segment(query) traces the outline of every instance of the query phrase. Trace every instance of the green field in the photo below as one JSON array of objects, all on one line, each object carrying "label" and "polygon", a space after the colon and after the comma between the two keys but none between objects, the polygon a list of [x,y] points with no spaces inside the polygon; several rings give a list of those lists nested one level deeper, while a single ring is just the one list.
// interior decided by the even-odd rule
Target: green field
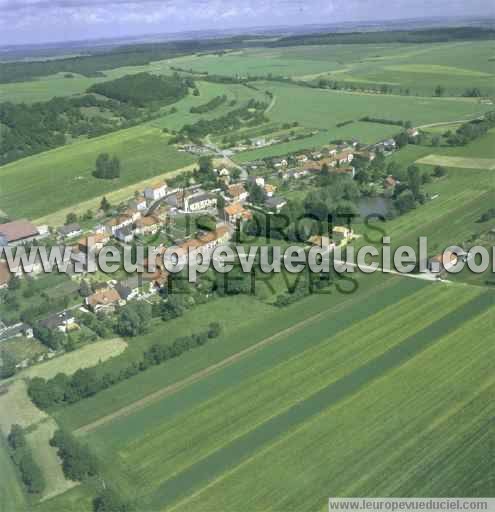
[{"label": "green field", "polygon": [[[4,166],[0,167],[0,201],[3,210],[13,217],[26,217],[34,219],[77,204],[96,196],[123,188],[151,177],[189,165],[195,160],[183,153],[178,153],[173,146],[168,146],[168,137],[159,130],[151,127],[138,126],[101,137],[80,142],[20,160]],[[92,176],[96,157],[102,152],[119,155],[122,168],[121,177],[115,180],[98,180]]]},{"label": "green field", "polygon": [[469,169],[476,169],[495,170],[495,159],[489,159],[462,157],[456,157],[440,155],[429,155],[418,160],[417,161],[418,164],[427,165],[451,167]]},{"label": "green field", "polygon": [[[66,214],[72,209],[80,213],[82,209],[95,208],[94,204],[86,202],[96,197],[117,192],[118,199],[122,200],[119,190],[125,191],[130,198],[133,194],[132,184],[138,184],[150,178],[178,170],[195,162],[196,158],[184,153],[180,153],[172,146],[168,145],[168,136],[162,133],[162,128],[179,129],[187,122],[192,123],[201,118],[206,119],[223,115],[233,108],[226,105],[204,115],[190,114],[190,107],[200,105],[219,95],[227,94],[229,101],[235,100],[240,106],[252,98],[264,100],[264,94],[239,85],[220,85],[201,82],[199,86],[200,97],[190,95],[176,104],[177,113],[161,117],[141,125],[93,139],[75,142],[70,145],[17,161],[0,167],[0,203],[4,212],[13,217],[27,217],[45,222],[63,222]],[[121,177],[116,180],[98,180],[92,176],[96,158],[100,151],[118,155],[122,165]],[[62,211],[60,215],[50,215]],[[45,200],[49,195],[50,201]]]},{"label": "green field", "polygon": [[[400,419],[387,423],[376,422],[360,434],[350,453],[338,449],[331,439],[347,435],[339,421],[333,428],[326,419],[333,409],[344,410],[346,419],[362,414],[361,401],[386,379],[390,392],[375,395],[381,399],[395,390],[395,400],[403,400],[402,375],[411,365],[421,367],[422,358],[427,358],[431,375],[451,351],[449,343],[465,338],[462,333],[486,328],[487,322],[493,322],[493,296],[476,287],[429,285],[415,280],[367,275],[362,289],[347,298],[321,296],[308,298],[286,311],[285,325],[293,324],[297,310],[315,309],[316,298],[321,304],[320,314],[307,318],[303,325],[282,333],[271,343],[227,366],[167,395],[101,425],[85,436],[103,461],[119,460],[119,464],[105,464],[105,478],[127,496],[153,509],[172,505],[187,497],[183,510],[199,507],[203,498],[209,500],[207,509],[239,508],[241,500],[248,498],[235,482],[248,489],[259,469],[247,470],[259,461],[278,468],[279,444],[288,443],[304,429],[327,427],[333,434],[318,448],[315,437],[310,451],[303,459],[309,477],[281,484],[275,473],[250,499],[248,509],[266,508],[273,493],[280,493],[281,509],[291,508],[292,499],[299,509],[313,510],[318,501],[323,508],[325,488],[330,478],[318,465],[323,458],[332,474],[339,472],[338,495],[355,485],[375,478],[375,467],[381,463],[381,477],[390,483],[394,475],[395,453],[398,448],[414,450],[414,442],[423,448],[422,440],[436,424],[445,421],[441,400],[432,412],[425,406],[410,445],[402,440],[394,442],[390,431]],[[66,425],[76,428],[95,418],[77,416],[78,409],[94,416],[94,410],[104,413],[98,402],[109,404],[108,392],[123,406],[129,404],[129,398],[111,389],[89,400],[66,409],[56,417]],[[455,383],[465,402],[490,376],[487,360],[494,341],[478,336],[480,347],[469,363],[481,365],[476,383],[466,377]],[[168,364],[161,371],[163,387],[207,364],[202,355],[190,353],[197,365],[186,362],[181,371]],[[389,436],[389,455],[382,462],[378,443],[368,445],[368,470],[361,469],[359,445],[369,441],[369,436]],[[272,333],[264,331],[268,322],[256,321],[257,331],[251,330],[251,344]],[[301,440],[291,449],[282,451],[296,460],[306,443]],[[343,473],[338,469],[346,456],[351,456],[348,471]],[[376,415],[391,414],[384,399]],[[462,472],[449,472],[444,468],[445,474],[461,482]],[[62,504],[75,490],[53,501],[51,505]],[[413,489],[423,481],[419,476],[404,489]],[[473,421],[487,421],[486,407]],[[434,394],[418,394],[417,400],[433,400]],[[310,484],[314,497],[310,500],[304,489]],[[140,376],[128,382],[140,388]],[[466,496],[476,490],[466,483]],[[230,350],[238,351],[244,347],[237,342]],[[468,365],[465,358],[460,358],[460,369]],[[235,472],[242,472],[242,480],[236,480]],[[428,355],[431,351],[440,351],[440,355]]]},{"label": "green field", "polygon": [[[18,373],[9,392],[0,396],[6,412],[0,419],[5,434],[14,420],[26,427],[35,458],[48,477],[44,500],[28,499],[9,458],[4,436],[0,436],[0,512],[92,512],[92,501],[103,485],[113,488],[140,511],[301,511],[326,510],[328,496],[494,496],[493,461],[494,421],[495,294],[486,285],[487,276],[468,277],[462,275],[442,283],[382,274],[354,275],[281,309],[271,303],[284,290],[285,273],[267,284],[258,281],[256,296],[214,297],[165,323],[154,317],[147,333],[134,338],[101,341]],[[13,218],[25,217],[57,227],[68,213],[97,208],[103,194],[115,205],[149,183],[191,169],[198,159],[169,145],[169,130],[180,130],[184,124],[221,117],[253,98],[270,104],[265,125],[245,127],[233,135],[248,137],[287,132],[282,125],[297,122],[300,133],[318,132],[309,138],[236,154],[234,160],[240,163],[328,144],[331,140],[356,138],[363,143],[373,143],[399,133],[399,126],[358,121],[365,116],[406,121],[439,135],[494,108],[492,102],[460,97],[467,88],[478,88],[488,96],[495,96],[493,41],[437,44],[335,45],[245,49],[224,54],[192,55],[134,67],[115,69],[98,78],[53,76],[16,84],[0,84],[0,101],[31,102],[81,94],[93,83],[143,71],[169,75],[174,67],[192,70],[200,95],[191,94],[174,104],[176,113],[159,112],[159,117],[137,126],[89,140],[83,140],[0,167],[0,209]],[[383,234],[391,235],[393,247],[415,244],[420,236],[428,236],[429,256],[451,245],[482,239],[488,247],[494,243],[488,234],[495,221],[480,222],[480,217],[495,205],[495,134],[495,130],[463,147],[409,145],[386,159],[406,166],[416,163],[424,173],[436,165],[446,166],[447,175],[423,184],[429,200],[411,212],[380,224],[381,231],[359,224],[354,227],[363,236],[353,244],[380,244]],[[79,368],[95,366],[97,376],[122,373],[154,344],[169,344],[180,337],[204,331],[213,320],[222,326],[221,335],[207,344],[115,384],[87,399],[41,412],[28,400],[25,378],[75,372]],[[47,444],[58,424],[90,445],[101,466],[101,476],[76,486],[64,479],[55,449]],[[303,84],[258,80],[250,86],[207,82],[197,73],[206,71],[211,75],[293,77]],[[121,178],[109,182],[91,176],[99,153],[117,154],[122,166]],[[38,280],[52,297],[74,292],[68,282]],[[191,114],[189,110],[224,94],[229,100],[206,114]],[[308,88],[320,78],[338,81],[346,90]],[[287,193],[302,199],[315,181]],[[36,352],[33,346],[12,350],[19,358]],[[41,299],[23,297],[23,286],[16,294],[26,307]],[[431,97],[437,85],[445,87],[445,98]],[[0,304],[2,318],[20,314]],[[381,85],[389,85],[395,94],[376,94]],[[221,133],[211,137],[218,143],[225,135]]]},{"label": "green field", "polygon": [[0,512],[23,511],[26,501],[21,483],[17,471],[10,458],[6,442],[0,433]]},{"label": "green field", "polygon": [[[484,336],[493,322],[493,310],[483,313],[483,306],[472,303],[459,311],[466,315],[458,323],[467,322],[450,333],[443,332],[438,322],[435,337],[422,341],[429,345],[424,352],[415,354],[404,365],[389,370],[368,368],[368,377],[379,374],[366,388],[332,406],[332,394],[320,395],[320,409],[311,420],[304,423],[298,421],[276,441],[267,431],[265,436],[273,438],[262,450],[246,455],[244,464],[218,475],[210,486],[182,502],[175,510],[249,509],[302,510],[325,510],[327,496],[434,496],[492,496],[494,491],[491,469],[493,450],[493,403],[490,399],[495,389],[493,374],[485,357],[493,357],[493,336]],[[464,343],[466,337],[473,340],[472,346]],[[297,475],[290,471],[297,467]],[[294,408],[294,419],[298,411]]]},{"label": "green field", "polygon": [[[354,300],[354,294],[346,295],[333,288],[331,295],[315,296],[288,308],[280,310],[249,297],[236,297],[235,301],[228,299],[218,299],[208,304],[197,307],[180,318],[165,323],[157,322],[150,333],[130,343],[127,352],[120,357],[110,361],[100,370],[119,369],[155,342],[164,340],[164,327],[166,327],[166,339],[171,341],[177,337],[195,332],[203,328],[214,318],[222,324],[223,332],[219,339],[203,350],[196,350],[185,354],[179,359],[146,371],[130,380],[118,384],[94,397],[55,412],[58,421],[72,429],[77,429],[134,403],[165,387],[188,377],[245,350],[270,337],[287,329],[302,328],[305,322],[326,312],[328,308],[340,308],[345,304]],[[359,291],[356,295],[364,299],[374,293],[376,285],[385,285],[381,276],[377,275],[359,282]],[[345,282],[341,289],[346,290],[351,287]],[[223,314],[229,305],[229,316]]]},{"label": "green field", "polygon": [[392,86],[396,89],[409,90],[411,95],[432,96],[436,85],[444,85],[447,95],[460,95],[468,88],[478,87],[487,95],[495,95],[494,79],[495,65],[493,59],[493,42],[485,41],[419,45],[405,44],[365,45],[353,44],[345,45],[309,46],[268,49],[251,49],[220,56],[215,55],[183,57],[171,61],[174,65],[199,72],[206,71],[223,75],[264,76],[269,74],[309,80],[324,78],[361,87],[378,88],[383,84]]},{"label": "green field", "polygon": [[356,44],[255,49],[240,50],[223,55],[193,55],[153,62],[146,66],[123,67],[106,71],[105,77],[89,78],[79,75],[67,79],[62,73],[27,82],[0,85],[0,97],[5,101],[24,102],[43,101],[56,96],[68,96],[82,93],[91,85],[97,82],[144,71],[159,74],[170,74],[172,66],[197,72],[234,76],[281,76],[307,80],[326,78],[361,87],[378,87],[383,84],[404,90],[409,89],[411,95],[431,96],[436,85],[444,85],[447,95],[461,95],[466,89],[476,87],[489,96],[493,96],[495,92],[493,81],[495,66],[493,59],[493,41],[414,45],[410,44],[361,45]]},{"label": "green field", "polygon": [[[392,136],[400,132],[400,127],[374,123],[359,122],[363,116],[377,117],[395,120],[410,121],[416,126],[438,122],[454,121],[471,119],[493,108],[489,105],[480,104],[471,99],[425,98],[338,92],[327,90],[310,89],[293,85],[268,83],[264,82],[262,88],[272,91],[276,98],[275,104],[269,115],[270,120],[282,123],[298,121],[304,127],[322,130],[317,135],[305,139],[240,153],[234,159],[241,162],[272,156],[280,155],[306,148],[316,147],[327,144],[330,140],[356,138],[363,143],[373,143]],[[342,127],[337,124],[351,120],[355,122]]]}]

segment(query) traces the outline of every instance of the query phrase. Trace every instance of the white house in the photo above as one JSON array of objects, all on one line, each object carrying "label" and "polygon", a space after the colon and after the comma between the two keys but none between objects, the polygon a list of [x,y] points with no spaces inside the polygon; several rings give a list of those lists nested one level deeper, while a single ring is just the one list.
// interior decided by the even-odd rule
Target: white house
[{"label": "white house", "polygon": [[139,196],[129,202],[129,207],[135,210],[142,212],[146,210],[147,208],[147,202],[145,197],[143,196]]},{"label": "white house", "polygon": [[134,221],[133,221],[132,217],[125,215],[120,216],[115,218],[110,219],[106,224],[107,231],[113,235],[118,231],[124,228],[124,227],[132,225]]},{"label": "white house", "polygon": [[248,181],[250,182],[248,183],[254,184],[262,188],[263,188],[265,184],[265,180],[263,177],[257,176],[250,176]]},{"label": "white house", "polygon": [[184,212],[190,213],[202,211],[207,210],[212,208],[216,208],[217,204],[217,197],[210,193],[206,192],[202,192],[184,197]]},{"label": "white house", "polygon": [[82,235],[82,230],[78,223],[74,223],[72,224],[64,225],[58,229],[58,232],[61,238],[71,238]]},{"label": "white house", "polygon": [[120,241],[124,243],[131,243],[134,238],[134,231],[131,226],[125,226],[114,233],[115,238]]},{"label": "white house", "polygon": [[163,198],[167,195],[168,185],[164,182],[155,184],[150,187],[146,188],[144,192],[145,198],[150,200],[155,201],[159,200]]}]

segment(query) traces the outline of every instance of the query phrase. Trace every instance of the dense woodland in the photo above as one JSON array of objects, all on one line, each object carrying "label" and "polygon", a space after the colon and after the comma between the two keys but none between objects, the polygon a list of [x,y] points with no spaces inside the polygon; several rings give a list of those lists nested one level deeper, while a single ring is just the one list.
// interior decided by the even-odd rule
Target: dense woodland
[{"label": "dense woodland", "polygon": [[[129,75],[113,81],[103,82],[90,88],[87,94],[78,97],[66,98],[57,97],[45,102],[38,102],[30,105],[22,103],[16,104],[9,102],[0,103],[0,128],[1,132],[0,153],[0,165],[28,156],[59,147],[74,139],[81,137],[96,137],[120,129],[129,127],[162,114],[155,106],[164,106],[176,102],[187,94],[189,88],[195,85],[191,79],[182,79],[176,75],[159,77],[145,73]],[[98,93],[109,98],[103,99],[91,93]]]},{"label": "dense woodland", "polygon": [[137,74],[129,75],[110,81],[95,84],[88,89],[88,92],[96,93],[118,101],[138,107],[144,107],[150,104],[157,103],[164,105],[173,103],[187,95],[189,87],[194,87],[194,83],[191,78],[185,79],[181,78],[176,74],[172,76],[158,76],[147,73],[139,73]]}]

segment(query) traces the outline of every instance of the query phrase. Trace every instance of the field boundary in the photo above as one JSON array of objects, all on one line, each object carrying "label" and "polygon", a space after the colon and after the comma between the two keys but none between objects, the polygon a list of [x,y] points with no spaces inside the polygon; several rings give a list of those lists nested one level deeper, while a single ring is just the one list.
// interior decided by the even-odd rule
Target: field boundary
[{"label": "field boundary", "polygon": [[100,195],[72,206],[57,211],[32,221],[38,225],[44,224],[53,225],[64,222],[67,214],[72,213],[81,214],[91,209],[97,209],[105,196],[111,202],[121,202],[132,197],[136,190],[142,190],[156,181],[170,179],[184,173],[192,171],[196,166],[196,164],[190,164],[190,165],[177,169],[159,174],[151,178],[146,179],[105,194]]},{"label": "field boundary", "polygon": [[439,165],[449,167],[468,169],[491,170],[495,170],[495,159],[485,158],[475,158],[451,156],[446,156],[434,154],[431,154],[416,160],[416,164],[431,165]]},{"label": "field boundary", "polygon": [[[116,411],[88,424],[74,430],[74,434],[79,435],[88,434],[109,423],[119,418],[126,417],[160,400],[181,390],[190,385],[200,381],[222,369],[232,365],[244,358],[256,352],[275,341],[279,338],[297,331],[328,314],[337,312],[348,305],[349,300],[345,300],[334,307],[320,312],[307,318],[268,337],[263,339],[257,343],[230,356],[173,384],[169,385],[164,388],[154,392]],[[362,297],[366,297],[376,292],[375,287]],[[390,282],[385,284],[385,287],[396,280],[393,277]]]},{"label": "field boundary", "polygon": [[[439,343],[447,336],[457,331],[463,323],[467,315],[470,320],[479,317],[491,307],[493,298],[492,293],[485,293],[480,295],[408,337],[402,342],[313,394],[304,400],[296,402],[293,406],[278,415],[273,417],[214,452],[206,456],[164,482],[149,498],[150,508],[174,509],[182,502],[187,502],[189,497],[194,494],[196,488],[204,489],[218,474],[222,477],[234,465],[220,462],[227,460],[231,461],[233,457],[226,454],[233,454],[237,461],[236,467],[260,452],[265,448],[277,443],[277,438],[281,432],[286,436],[324,411],[359,393],[365,386],[373,384],[389,373],[406,364],[422,353]],[[185,496],[181,484],[187,481],[191,494]],[[258,446],[253,450],[250,441],[254,438]],[[196,477],[196,483],[188,483]],[[289,423],[291,428],[283,427]]]}]

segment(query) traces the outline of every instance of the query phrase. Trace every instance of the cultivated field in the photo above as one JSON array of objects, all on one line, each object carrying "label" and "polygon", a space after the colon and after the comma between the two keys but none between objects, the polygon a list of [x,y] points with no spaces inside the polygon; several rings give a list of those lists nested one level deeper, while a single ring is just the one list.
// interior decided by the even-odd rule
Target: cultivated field
[{"label": "cultivated field", "polygon": [[[73,487],[76,483],[65,480],[57,453],[57,449],[49,445],[49,441],[53,435],[54,431],[58,428],[56,422],[32,403],[27,394],[27,388],[24,380],[17,380],[7,386],[7,392],[0,396],[0,409],[2,413],[0,417],[0,460],[3,456],[8,457],[7,453],[3,453],[5,440],[11,429],[12,425],[17,424],[27,430],[27,441],[34,459],[42,470],[45,481],[46,487],[41,499],[52,497],[62,493]],[[6,501],[19,500],[19,508],[9,509],[5,507],[5,512],[13,510],[18,511],[24,510],[20,504],[22,500],[20,496],[25,492],[9,477],[10,463],[6,463],[5,467],[7,482],[10,478],[12,487],[6,494]],[[12,468],[12,469],[17,479],[17,469]],[[2,471],[4,467],[2,462]]]},{"label": "cultivated field", "polygon": [[[288,334],[302,329],[308,321],[314,321],[327,312],[339,311],[357,297],[364,303],[376,291],[375,286],[393,286],[393,280],[386,283],[377,275],[358,282],[358,292],[354,294],[347,294],[334,288],[322,298],[316,295],[286,309],[280,310],[249,297],[236,297],[234,301],[230,299],[220,299],[196,308],[178,319],[166,323],[166,333],[161,322],[155,324],[149,334],[132,341],[127,351],[120,357],[109,361],[101,367],[101,371],[109,370],[114,371],[120,370],[154,342],[169,342],[177,337],[200,331],[214,318],[221,323],[224,332],[217,340],[206,348],[192,351],[164,365],[149,369],[130,380],[121,383],[89,399],[56,412],[58,421],[71,429],[80,429],[101,419],[119,412],[123,409],[145,400],[167,387],[189,378],[231,358],[236,357],[232,363],[237,363],[238,355],[262,342],[265,346],[267,340],[287,330]],[[349,282],[343,281],[339,286],[344,292],[355,289]],[[396,296],[391,292],[391,300],[396,300]],[[245,356],[250,357],[254,352],[247,352]],[[228,318],[224,314],[228,307],[229,313]],[[388,294],[382,300],[389,301]],[[237,365],[231,364],[232,371]]]},{"label": "cultivated field", "polygon": [[469,169],[484,169],[491,170],[495,169],[495,159],[471,158],[456,157],[439,155],[429,155],[416,161],[416,163],[426,165],[440,166]]},{"label": "cultivated field", "polygon": [[[494,418],[495,294],[488,287],[466,284],[461,276],[445,284],[376,273],[372,275],[352,275],[289,306],[277,309],[271,302],[284,290],[284,274],[267,283],[259,282],[256,297],[213,298],[166,323],[154,317],[147,333],[131,339],[102,340],[18,373],[0,389],[0,511],[93,512],[92,500],[104,484],[142,510],[179,512],[325,510],[328,496],[365,496],[494,495],[493,467]],[[298,122],[297,133],[317,132],[312,137],[237,154],[238,163],[328,144],[331,140],[355,138],[368,144],[398,134],[400,126],[359,121],[366,116],[427,126],[430,132],[440,134],[493,109],[492,101],[461,97],[466,89],[478,88],[486,95],[495,95],[493,42],[464,43],[304,46],[291,48],[251,49],[220,54],[196,55],[113,70],[98,78],[52,76],[19,84],[0,84],[0,95],[4,100],[33,102],[59,95],[78,95],[94,82],[143,71],[170,75],[173,66],[192,71],[201,95],[190,95],[173,105],[178,110],[132,128],[72,144],[0,167],[0,209],[13,217],[28,217],[40,224],[61,225],[68,213],[97,209],[104,195],[114,205],[158,179],[167,179],[194,168],[198,159],[169,145],[170,133],[188,123],[220,117],[250,100],[271,101],[266,125],[246,126],[237,133],[244,138],[288,133],[283,124]],[[379,244],[384,233],[392,237],[392,246],[416,244],[419,236],[428,236],[429,256],[453,244],[469,244],[495,227],[495,220],[479,221],[495,203],[493,132],[463,147],[409,145],[385,160],[431,172],[431,166],[444,165],[448,174],[423,184],[428,200],[416,209],[370,230],[361,224],[354,226],[362,236],[354,245]],[[138,374],[77,403],[42,412],[28,399],[25,379],[72,373],[93,366],[98,376],[123,372],[154,344],[169,344],[180,337],[204,331],[213,320],[221,325],[221,335],[207,344]],[[55,449],[47,444],[57,426],[64,427],[89,445],[101,464],[101,477],[77,485],[65,479]],[[35,460],[42,466],[48,487],[38,503],[27,499],[3,439],[15,422],[25,427]],[[104,151],[121,158],[122,176],[110,182],[92,177],[96,156]],[[259,79],[252,85],[208,83],[199,77],[204,70],[211,75],[292,77],[302,84]],[[225,94],[229,100],[206,114],[191,114],[190,109]],[[309,87],[321,78],[339,82],[342,91]],[[66,281],[49,288],[55,296],[64,296]],[[431,97],[438,84],[445,88],[444,98]],[[30,304],[22,289],[16,292],[23,305]],[[392,88],[393,94],[376,93],[384,84]],[[206,140],[222,141],[224,134],[215,134]]]},{"label": "cultivated field", "polygon": [[[0,417],[0,459],[8,456],[4,449],[4,441],[14,423],[27,429],[27,439],[34,459],[42,469],[46,484],[41,500],[48,500],[74,487],[77,483],[66,480],[57,453],[57,449],[50,446],[49,442],[58,426],[56,421],[45,412],[37,408],[28,397],[25,378],[42,377],[48,379],[53,377],[62,372],[68,375],[75,373],[78,369],[94,366],[120,354],[124,351],[127,345],[122,339],[101,341],[87,346],[80,349],[18,373],[14,378],[4,384],[5,390],[0,395],[0,409],[2,413]],[[17,478],[14,468],[10,469],[10,463],[5,463],[6,480],[12,488],[5,495],[5,506],[17,500],[21,502],[22,492],[21,488],[17,489],[13,477]],[[6,512],[22,510],[22,508],[11,509],[5,508]],[[14,476],[8,474],[11,470]]]},{"label": "cultivated field", "polygon": [[[36,219],[64,208],[72,207],[83,201],[138,183],[143,180],[183,167],[193,162],[191,157],[183,153],[178,153],[173,146],[168,145],[168,137],[156,128],[142,126],[138,126],[101,137],[76,143],[17,161],[0,167],[0,201],[3,208],[10,216]],[[121,177],[114,180],[100,180],[92,176],[96,157],[103,152],[119,155],[122,167]]]},{"label": "cultivated field", "polygon": [[253,511],[270,507],[275,510],[324,510],[328,496],[439,495],[492,496],[493,483],[490,473],[490,445],[493,441],[493,402],[490,398],[495,390],[495,380],[486,357],[493,357],[493,336],[485,336],[494,320],[493,309],[484,311],[479,303],[457,312],[467,313],[458,324],[456,329],[448,333],[438,330],[435,337],[426,340],[416,337],[415,343],[430,346],[414,355],[404,365],[386,370],[382,368],[375,370],[381,375],[355,394],[332,406],[332,393],[319,395],[321,408],[310,421],[294,423],[290,430],[286,427],[282,436],[245,458],[245,463],[236,468],[226,468],[210,485],[175,507],[166,507],[166,510],[201,510],[249,508]]},{"label": "cultivated field", "polygon": [[[229,476],[233,468],[243,473],[256,453],[267,463],[266,449],[275,463],[278,452],[275,446],[298,429],[311,426],[330,407],[338,407],[340,402],[372,389],[384,378],[392,379],[389,388],[401,390],[390,376],[401,365],[410,361],[461,327],[462,323],[472,318],[471,326],[477,325],[476,318],[492,306],[493,296],[476,287],[436,286],[399,278],[381,278],[381,286],[362,293],[358,292],[339,307],[330,308],[287,332],[282,332],[275,340],[252,353],[167,394],[96,426],[87,436],[102,460],[119,460],[120,469],[116,471],[113,463],[105,469],[106,479],[130,497],[142,500],[154,510],[175,503],[204,489],[201,493],[211,499],[208,509],[236,506],[225,500],[245,498],[243,493],[237,494]],[[349,487],[357,481],[352,476],[359,465],[356,458],[340,485]],[[332,461],[334,448],[331,444],[321,452],[331,472],[338,471]],[[293,481],[287,499],[302,494],[302,482]],[[256,509],[265,507],[262,493],[253,495],[260,502],[251,504]],[[302,500],[300,505],[313,510],[314,502]],[[255,471],[242,478],[246,485],[255,476]],[[382,469],[387,479],[392,475],[385,463]],[[322,486],[314,497],[320,501],[324,490]],[[371,453],[369,467],[373,468],[376,454]],[[222,488],[224,478],[229,482],[228,491]],[[482,318],[493,321],[491,312]],[[189,501],[184,504],[185,511],[192,505]],[[371,290],[374,294],[373,304],[369,300]],[[432,422],[441,421],[434,413]],[[206,486],[215,479],[213,487]],[[326,303],[328,298],[320,297]]]},{"label": "cultivated field", "polygon": [[[461,98],[429,98],[407,97],[395,95],[373,95],[362,93],[338,92],[328,90],[310,89],[294,85],[263,83],[262,88],[272,91],[277,101],[269,116],[271,120],[283,123],[298,121],[303,127],[323,130],[315,136],[292,142],[244,152],[235,157],[236,161],[245,162],[250,160],[285,154],[301,149],[322,146],[332,140],[355,137],[363,143],[373,143],[396,134],[401,130],[396,126],[373,123],[360,122],[359,119],[366,116],[377,117],[393,120],[411,121],[414,126],[443,121],[447,122],[472,119],[484,112],[491,110],[492,106],[479,103],[471,99]],[[336,125],[348,121],[354,121],[340,128]]]},{"label": "cultivated field", "polygon": [[62,356],[53,359],[25,370],[17,374],[16,378],[30,378],[39,377],[47,379],[52,378],[62,371],[68,375],[75,373],[79,369],[93,367],[105,361],[118,356],[124,352],[128,345],[124,340],[117,338],[110,340],[105,340],[86,345],[76,351],[67,353]]}]

